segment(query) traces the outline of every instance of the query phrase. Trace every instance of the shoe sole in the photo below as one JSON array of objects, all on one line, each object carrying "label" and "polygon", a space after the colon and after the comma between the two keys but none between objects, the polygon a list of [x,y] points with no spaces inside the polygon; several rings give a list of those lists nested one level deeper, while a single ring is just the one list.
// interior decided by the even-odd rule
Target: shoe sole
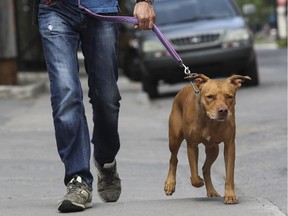
[{"label": "shoe sole", "polygon": [[[121,189],[118,189],[116,193],[115,190],[113,190],[109,192],[105,191],[106,192],[102,191],[98,191],[98,196],[101,200],[101,201],[105,203],[112,202],[117,202],[120,197],[121,193]],[[110,195],[107,195],[108,194]]]},{"label": "shoe sole", "polygon": [[59,203],[58,207],[58,211],[66,213],[69,212],[76,212],[83,211],[87,208],[91,208],[92,207],[92,203],[88,203],[84,205],[83,204],[79,204],[72,202],[68,200],[64,200],[63,202]]}]

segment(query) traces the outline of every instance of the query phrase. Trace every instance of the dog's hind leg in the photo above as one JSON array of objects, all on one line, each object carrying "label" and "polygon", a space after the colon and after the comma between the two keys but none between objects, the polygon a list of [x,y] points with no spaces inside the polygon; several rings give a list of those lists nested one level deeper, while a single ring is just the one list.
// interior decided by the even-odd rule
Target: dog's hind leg
[{"label": "dog's hind leg", "polygon": [[176,183],[176,173],[178,161],[177,155],[182,142],[184,138],[183,139],[183,134],[181,125],[181,121],[177,121],[177,119],[175,119],[175,114],[173,119],[173,116],[174,115],[170,116],[169,127],[169,147],[171,154],[168,175],[166,181],[165,180],[164,190],[167,196],[168,196],[172,195],[175,191]]},{"label": "dog's hind leg", "polygon": [[204,181],[203,180],[198,174],[198,157],[199,153],[198,146],[197,144],[189,144],[187,141],[187,151],[189,162],[191,174],[191,184],[195,187],[201,187],[204,185]]},{"label": "dog's hind leg", "polygon": [[219,153],[219,147],[220,146],[216,145],[212,147],[206,147],[205,149],[206,155],[206,159],[204,164],[202,168],[203,174],[204,179],[208,197],[218,197],[220,196],[215,189],[212,183],[211,176],[211,167],[214,162],[217,158]]}]

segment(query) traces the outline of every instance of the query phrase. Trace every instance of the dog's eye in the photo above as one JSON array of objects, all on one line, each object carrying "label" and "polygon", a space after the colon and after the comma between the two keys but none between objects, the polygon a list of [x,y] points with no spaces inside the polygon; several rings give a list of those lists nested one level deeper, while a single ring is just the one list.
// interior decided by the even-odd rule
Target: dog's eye
[{"label": "dog's eye", "polygon": [[232,95],[228,95],[227,93],[226,98],[229,99],[233,99],[235,97]]},{"label": "dog's eye", "polygon": [[209,100],[214,100],[215,98],[215,96],[213,95],[208,95],[205,97]]}]

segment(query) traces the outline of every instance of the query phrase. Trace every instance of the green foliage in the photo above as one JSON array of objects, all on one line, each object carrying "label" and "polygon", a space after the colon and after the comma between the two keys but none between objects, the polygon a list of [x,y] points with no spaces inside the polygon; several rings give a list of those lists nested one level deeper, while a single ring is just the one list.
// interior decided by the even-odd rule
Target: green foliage
[{"label": "green foliage", "polygon": [[278,47],[281,48],[287,48],[287,39],[281,39],[277,40]]},{"label": "green foliage", "polygon": [[274,4],[276,0],[235,0],[236,2],[242,10],[243,5],[246,4],[254,4],[256,8],[256,12],[255,13],[251,19],[252,19],[251,21],[258,24],[263,24],[268,23],[269,19],[269,15],[274,14]]}]

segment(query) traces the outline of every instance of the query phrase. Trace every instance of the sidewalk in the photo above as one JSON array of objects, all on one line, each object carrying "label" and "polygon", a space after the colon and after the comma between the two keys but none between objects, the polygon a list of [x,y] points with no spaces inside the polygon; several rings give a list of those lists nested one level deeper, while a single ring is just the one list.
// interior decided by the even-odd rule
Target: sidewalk
[{"label": "sidewalk", "polygon": [[278,49],[278,46],[276,42],[273,42],[269,43],[255,43],[254,46],[256,50],[265,50]]},{"label": "sidewalk", "polygon": [[[93,208],[80,213],[76,213],[72,215],[129,216],[189,216],[193,215],[200,216],[229,216],[279,216],[286,215],[268,199],[239,196],[239,205],[223,205],[223,198],[210,199],[205,197],[205,190],[192,188],[189,181],[189,173],[186,160],[179,163],[177,178],[177,192],[171,197],[166,197],[163,190],[163,185],[167,174],[169,154],[167,146],[167,113],[155,114],[157,108],[151,109],[152,104],[148,103],[148,98],[141,90],[140,84],[132,83],[120,76],[119,85],[122,95],[120,121],[119,125],[122,145],[117,159],[120,176],[122,180],[122,195],[118,202],[106,204],[101,202],[94,189]],[[49,98],[48,92],[42,92],[38,97],[31,99],[12,99],[1,99],[0,118],[1,122],[0,129],[1,148],[0,155],[0,184],[0,214],[5,216],[58,215],[56,207],[57,201],[65,192],[63,184],[63,177],[64,169],[56,151]],[[91,109],[87,99],[85,99],[87,117],[91,127]],[[95,168],[91,167],[92,173],[96,176]],[[221,180],[221,187],[225,184]],[[86,81],[83,78],[83,87]],[[185,156],[186,152],[179,153]]]}]

